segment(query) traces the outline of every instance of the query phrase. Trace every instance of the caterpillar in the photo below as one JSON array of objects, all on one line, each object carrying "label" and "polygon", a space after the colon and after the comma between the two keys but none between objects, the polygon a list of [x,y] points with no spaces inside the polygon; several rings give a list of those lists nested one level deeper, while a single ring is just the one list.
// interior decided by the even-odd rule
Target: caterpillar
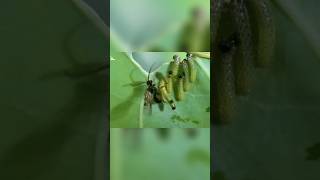
[{"label": "caterpillar", "polygon": [[172,90],[173,78],[171,77],[167,77],[166,80],[167,84],[166,85],[166,89],[169,94],[173,91]]},{"label": "caterpillar", "polygon": [[234,62],[235,66],[234,66],[236,94],[241,95],[245,95],[249,93],[252,80],[252,75],[251,74],[253,70],[254,53],[254,49],[252,39],[252,35],[251,26],[249,22],[248,12],[243,0],[237,1],[239,0],[234,0],[232,5],[233,9],[232,16],[233,14],[235,26],[237,27],[237,33],[238,44],[239,44],[234,57]]},{"label": "caterpillar", "polygon": [[194,62],[192,55],[193,54],[187,53],[186,58],[181,61],[179,56],[175,55],[173,57],[174,60],[170,62],[167,72],[167,85],[166,85],[168,93],[172,92],[170,91],[174,83],[174,90],[175,98],[177,101],[181,101],[184,97],[185,92],[189,91],[191,87],[193,82],[195,82],[196,78],[196,75],[197,71],[195,67]]},{"label": "caterpillar", "polygon": [[177,77],[178,71],[179,61],[180,57],[178,55],[174,55],[173,58],[174,59],[170,62],[168,67],[166,81],[167,81],[166,88],[169,94],[172,92],[173,86],[173,79],[176,75]]},{"label": "caterpillar", "polygon": [[174,102],[170,96],[166,89],[166,84],[164,80],[165,79],[160,79],[158,89],[160,93],[162,101],[167,102],[170,106],[172,110],[175,110],[176,108],[176,106]]},{"label": "caterpillar", "polygon": [[228,123],[232,116],[234,111],[235,91],[234,77],[233,68],[233,58],[235,54],[236,48],[236,41],[230,39],[223,41],[219,44],[219,48],[221,52],[219,54],[219,61],[216,61],[214,68],[214,70],[216,73],[214,80],[214,85],[216,90],[214,95],[214,99],[215,103],[219,105],[214,110],[214,115],[220,120],[213,123]]},{"label": "caterpillar", "polygon": [[197,73],[197,70],[194,65],[194,62],[192,54],[188,53],[187,53],[185,61],[187,62],[189,75],[189,79],[191,83],[195,82]]},{"label": "caterpillar", "polygon": [[190,74],[188,69],[188,65],[186,61],[188,60],[185,59],[179,63],[179,66],[181,66],[182,72],[181,72],[183,76],[183,89],[186,93],[190,88],[191,84],[190,83],[190,79],[189,74]]},{"label": "caterpillar", "polygon": [[184,76],[184,71],[182,66],[179,66],[179,69],[176,82],[175,81],[174,91],[175,99],[178,101],[180,101],[184,99],[185,91],[184,93],[183,86],[183,81],[185,74]]},{"label": "caterpillar", "polygon": [[214,87],[214,107],[215,121],[220,122],[228,121],[232,116],[234,105],[234,100],[235,96],[243,96],[249,93],[254,81],[253,75],[255,67],[265,67],[270,64],[273,56],[275,43],[275,28],[267,0],[213,0],[212,11],[211,13],[213,21],[212,26],[212,38],[211,45],[213,48],[213,55],[215,60],[214,67],[215,76],[213,77]]},{"label": "caterpillar", "polygon": [[264,0],[247,0],[246,3],[247,8],[250,15],[250,21],[252,25],[253,34],[254,36],[253,38],[254,42],[257,47],[255,51],[255,52],[257,56],[255,61],[255,65],[258,67],[264,67],[268,66],[271,62],[273,54],[274,54],[275,38],[275,27],[269,6],[268,2]]}]

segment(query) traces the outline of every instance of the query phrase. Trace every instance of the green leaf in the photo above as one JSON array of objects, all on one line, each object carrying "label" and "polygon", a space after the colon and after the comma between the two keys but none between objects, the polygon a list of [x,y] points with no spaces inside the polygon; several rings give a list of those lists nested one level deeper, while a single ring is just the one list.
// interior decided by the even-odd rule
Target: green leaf
[{"label": "green leaf", "polygon": [[[146,87],[145,83],[139,86],[133,87],[134,83],[146,81],[147,77],[147,72],[155,62],[154,71],[165,73],[169,62],[175,53],[171,52],[161,53],[150,53],[114,53],[110,55],[116,60],[111,61],[111,89],[110,93],[111,103],[111,127],[154,127],[158,128],[163,127],[209,127],[210,123],[210,114],[207,110],[210,105],[210,79],[208,71],[203,69],[204,65],[200,61],[209,61],[202,59],[196,59],[196,63],[197,73],[197,81],[192,85],[192,89],[186,93],[186,98],[180,102],[176,102],[177,109],[174,112],[167,103],[163,112],[162,112],[155,103],[152,109],[152,115],[148,115],[143,106],[144,94]],[[185,53],[178,53],[181,57],[185,56]],[[153,78],[153,72],[150,77]],[[156,65],[162,65],[157,67]]]}]

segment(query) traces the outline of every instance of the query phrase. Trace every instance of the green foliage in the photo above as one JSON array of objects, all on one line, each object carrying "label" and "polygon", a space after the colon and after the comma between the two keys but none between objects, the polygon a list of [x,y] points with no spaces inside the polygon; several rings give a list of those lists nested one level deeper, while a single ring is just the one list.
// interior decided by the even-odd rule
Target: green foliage
[{"label": "green foliage", "polygon": [[107,130],[106,119],[106,89],[107,75],[106,70],[94,72],[96,68],[106,63],[105,54],[107,43],[106,31],[98,28],[101,24],[101,20],[96,17],[80,0],[60,0],[48,1],[38,0],[28,1],[6,0],[1,2],[1,10],[0,47],[1,51],[0,70],[1,88],[0,117],[1,121],[0,130],[1,134],[0,163],[0,179],[21,180],[21,179],[44,180],[66,179],[70,180],[105,179],[104,175],[106,166],[100,160],[105,158],[106,153],[104,134]]},{"label": "green foliage", "polygon": [[[164,74],[167,72],[168,63],[172,58],[175,53],[171,52],[161,53],[114,53],[110,55],[116,60],[110,61],[111,87],[110,93],[111,107],[111,127],[209,127],[210,123],[210,113],[206,111],[210,104],[210,79],[208,69],[202,68],[209,65],[198,61],[209,61],[202,59],[197,59],[195,65],[197,69],[197,79],[192,85],[191,90],[185,93],[185,99],[180,102],[176,102],[177,109],[174,111],[170,108],[169,104],[166,104],[163,112],[158,108],[157,104],[154,104],[152,110],[152,114],[148,115],[143,106],[144,93],[146,89],[147,72],[154,63],[154,71]],[[152,72],[151,77],[157,85],[158,81],[154,76]],[[178,53],[181,57],[185,57],[185,53]],[[173,98],[173,93],[171,93],[171,97]]]}]

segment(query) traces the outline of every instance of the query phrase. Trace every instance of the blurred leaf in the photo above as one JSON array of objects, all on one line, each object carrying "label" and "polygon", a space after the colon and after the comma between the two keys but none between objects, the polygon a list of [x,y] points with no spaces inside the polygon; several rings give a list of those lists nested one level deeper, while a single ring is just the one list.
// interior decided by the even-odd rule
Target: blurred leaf
[{"label": "blurred leaf", "polygon": [[[307,40],[310,47],[314,52],[318,58],[316,59],[319,60],[320,58],[320,36],[319,32],[320,28],[319,26],[318,19],[315,19],[314,13],[318,10],[317,6],[312,7],[307,5],[307,3],[302,3],[297,0],[273,0],[275,5],[281,13],[287,17],[296,27],[300,32],[303,37]],[[317,4],[317,1],[313,0],[309,1],[308,1],[311,5],[312,3],[310,2]],[[309,13],[312,12],[311,14]]]},{"label": "blurred leaf", "polygon": [[307,148],[306,149],[307,157],[306,155],[306,160],[319,160],[320,158],[320,144],[319,142]]},{"label": "blurred leaf", "polygon": [[[111,171],[119,173],[115,175],[119,178],[111,180],[139,180],[143,179],[152,180],[210,180],[210,165],[209,167],[208,162],[210,151],[210,128],[201,128],[197,129],[199,136],[190,139],[186,136],[183,129],[176,128],[170,129],[166,129],[170,132],[165,142],[159,136],[156,129],[147,128],[138,130],[141,134],[141,141],[139,150],[134,149],[129,147],[125,144],[126,140],[132,140],[131,136],[122,136],[123,129],[113,128],[111,130],[111,140],[110,144],[113,149],[111,153]],[[188,158],[191,151],[193,159],[201,163],[189,163]]]},{"label": "blurred leaf", "polygon": [[[152,115],[148,116],[146,112],[143,112],[143,99],[146,88],[145,84],[135,87],[129,85],[135,82],[147,81],[147,72],[151,66],[155,63],[154,69],[158,72],[166,73],[167,64],[163,62],[169,62],[175,53],[171,52],[163,53],[150,53],[115,53],[111,55],[115,60],[111,62],[111,90],[110,94],[111,100],[111,127],[193,127],[209,127],[210,123],[210,113],[206,111],[210,104],[210,79],[209,74],[196,63],[197,72],[197,79],[190,91],[186,93],[186,96],[184,100],[180,102],[176,102],[177,109],[174,112],[167,103],[163,112],[161,112],[156,104],[153,104]],[[185,53],[178,53],[181,57],[185,57]],[[203,60],[197,59],[197,61],[209,61],[207,60]],[[173,97],[173,92],[171,96]]]},{"label": "blurred leaf", "polygon": [[117,42],[121,47],[123,51],[139,51],[144,50],[156,45],[162,49],[170,49],[176,51],[176,43],[179,35],[179,31],[182,27],[183,23],[185,23],[190,15],[192,8],[196,6],[200,6],[204,8],[209,17],[210,5],[210,1],[206,0],[177,0],[173,1],[169,0],[156,1],[144,0],[137,0],[133,1],[125,0],[112,0],[110,3],[111,17],[110,15],[111,38],[115,38]]},{"label": "blurred leaf", "polygon": [[199,163],[209,166],[210,166],[210,156],[205,150],[197,148],[193,148],[192,150],[191,148],[187,155],[187,157],[188,161],[192,164]]},{"label": "blurred leaf", "polygon": [[80,1],[67,1],[63,0],[47,1],[38,0],[28,1],[5,0],[1,2],[0,20],[2,24],[0,29],[1,49],[0,74],[1,90],[0,115],[1,113],[0,138],[1,143],[0,154],[0,179],[8,179],[13,180],[18,179],[47,180],[66,179],[71,180],[104,179],[105,172],[99,170],[107,166],[100,160],[105,158],[105,141],[107,105],[106,92],[107,74],[105,69],[95,72],[96,68],[106,64],[105,53],[107,46],[106,32],[100,28],[105,26],[93,11]]}]

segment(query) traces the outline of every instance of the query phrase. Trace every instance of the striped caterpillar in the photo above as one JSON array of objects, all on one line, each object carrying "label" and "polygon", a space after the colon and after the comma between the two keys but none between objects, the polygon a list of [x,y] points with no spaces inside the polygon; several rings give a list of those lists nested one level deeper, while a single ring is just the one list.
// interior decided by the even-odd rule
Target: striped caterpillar
[{"label": "striped caterpillar", "polygon": [[274,49],[275,39],[275,28],[267,0],[213,0],[211,15],[213,20],[212,35],[212,43],[214,59],[214,69],[215,74],[214,79],[214,109],[215,123],[219,123],[228,122],[232,116],[234,108],[234,99],[236,95],[247,95],[250,91],[253,80],[253,71],[254,67],[265,67],[271,64]]},{"label": "striped caterpillar", "polygon": [[177,54],[173,56],[173,60],[169,63],[167,71],[165,77],[161,72],[156,72],[155,75],[158,80],[158,86],[156,86],[156,83],[149,77],[152,69],[152,65],[148,72],[148,77],[146,82],[139,82],[138,84],[142,83],[146,83],[147,87],[144,96],[144,106],[150,115],[152,112],[152,105],[157,103],[161,111],[163,111],[164,103],[168,103],[172,110],[176,110],[176,105],[174,101],[171,97],[171,92],[174,91],[174,96],[176,101],[180,101],[184,99],[186,92],[191,89],[193,83],[196,79],[196,71],[192,54],[187,53],[186,58],[182,60],[180,58]]},{"label": "striped caterpillar", "polygon": [[183,100],[185,96],[185,92],[189,91],[191,88],[193,82],[195,82],[196,78],[196,69],[194,65],[192,54],[187,53],[186,58],[182,60],[176,55],[174,55],[173,59],[170,63],[168,67],[167,74],[167,91],[170,92],[173,87],[174,91],[174,95],[176,100],[179,101]]}]

